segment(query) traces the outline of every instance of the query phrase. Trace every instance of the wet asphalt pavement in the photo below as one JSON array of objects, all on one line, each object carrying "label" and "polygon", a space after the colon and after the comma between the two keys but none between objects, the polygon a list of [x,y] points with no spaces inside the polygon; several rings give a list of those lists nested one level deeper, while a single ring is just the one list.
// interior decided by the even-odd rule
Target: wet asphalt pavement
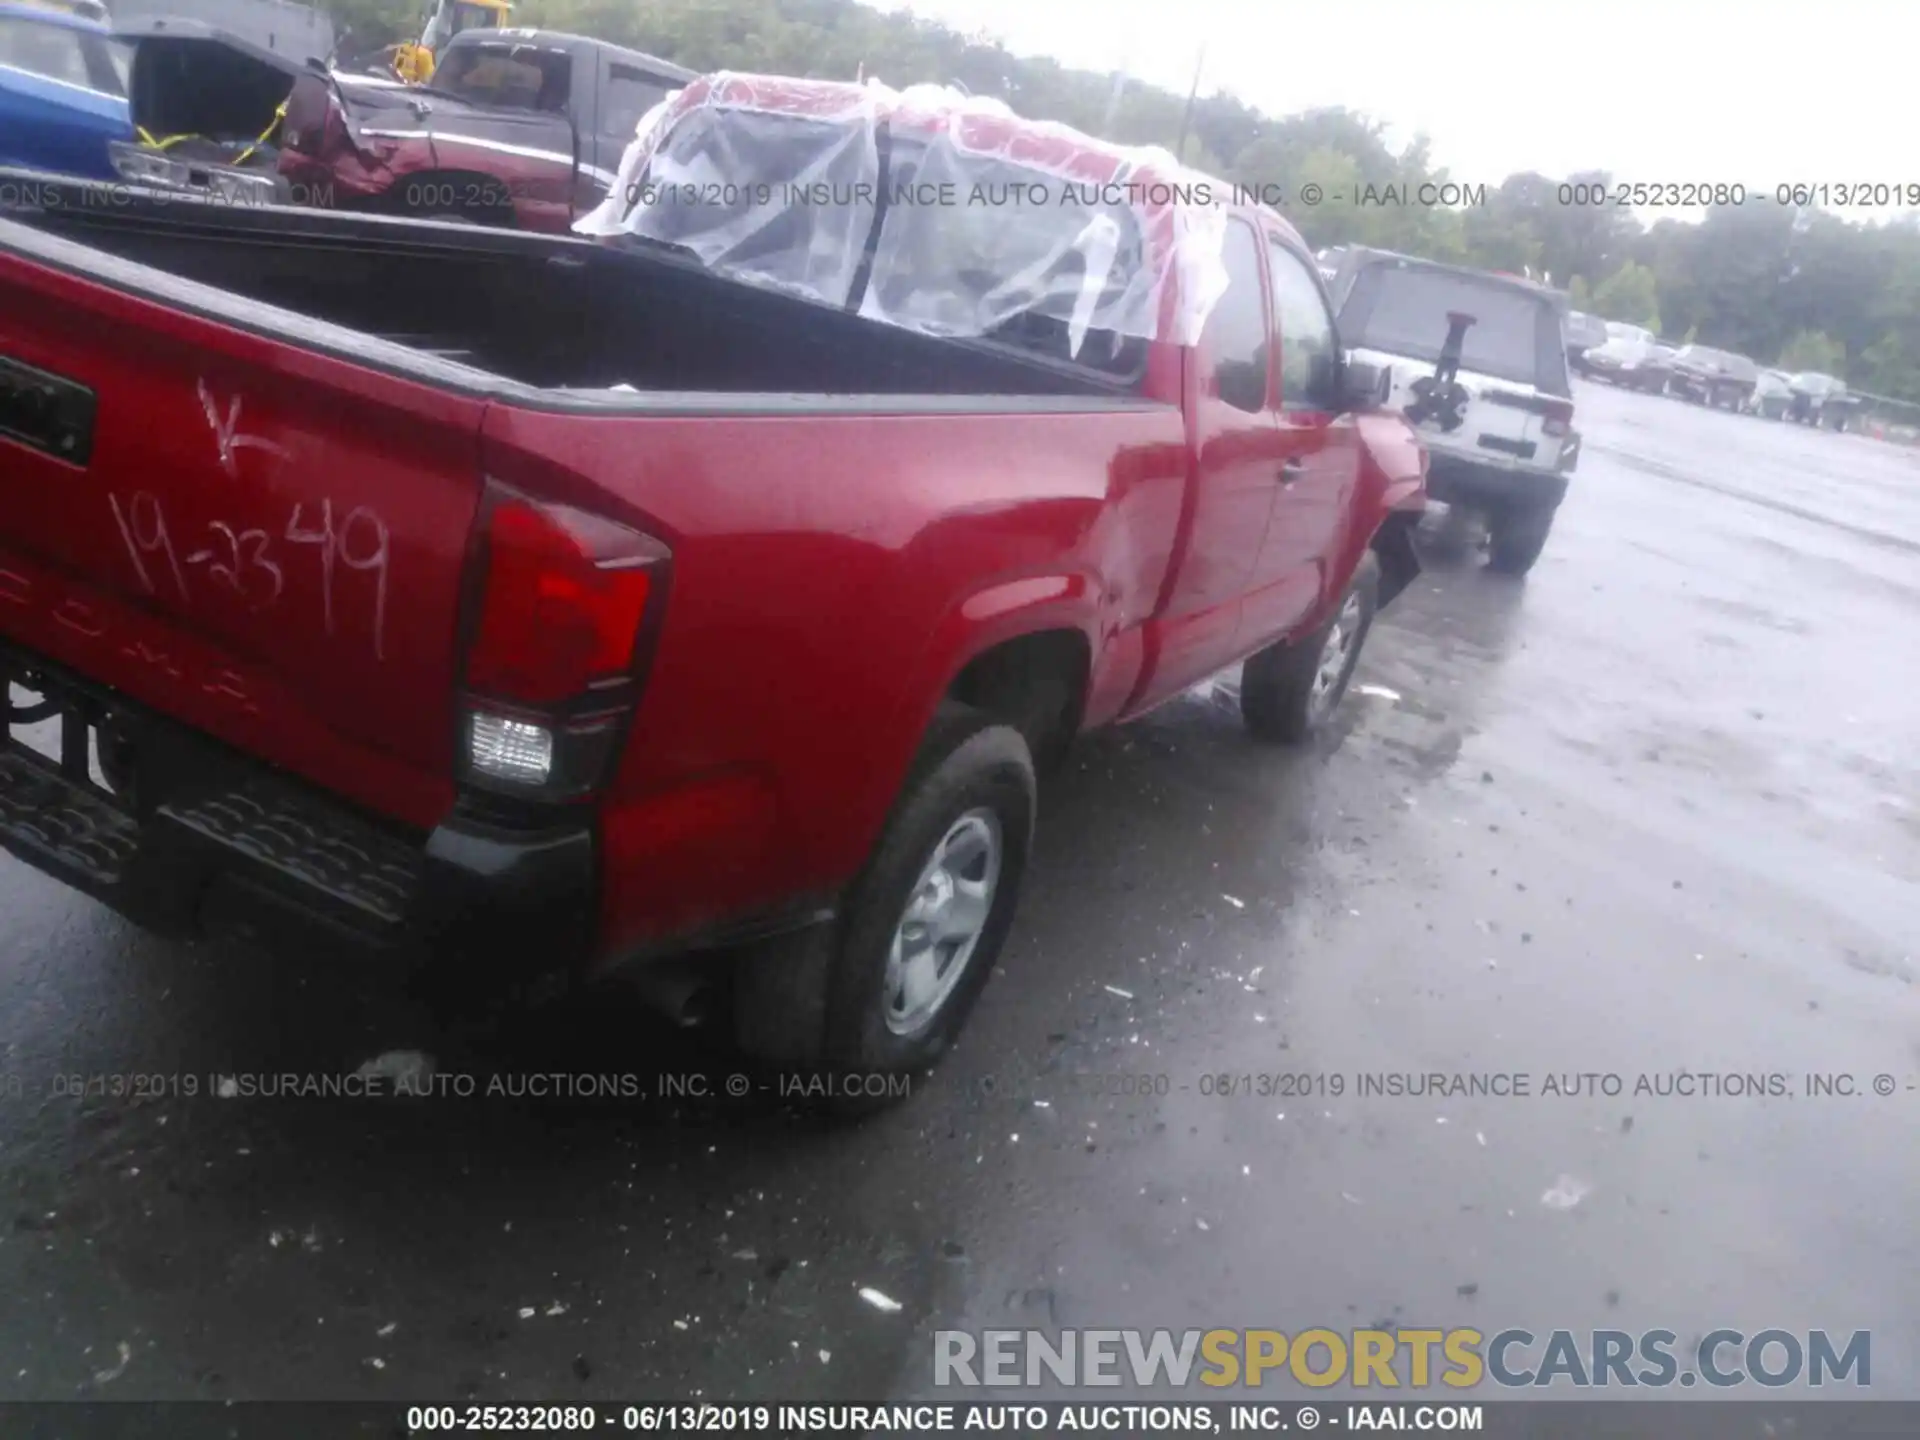
[{"label": "wet asphalt pavement", "polygon": [[[949,1326],[1600,1328],[1872,1330],[1876,1394],[1920,1397],[1920,759],[1920,453],[1589,387],[1578,395],[1587,444],[1574,492],[1532,577],[1506,582],[1444,552],[1374,631],[1337,733],[1303,754],[1252,746],[1223,687],[1086,742],[1044,802],[1039,855],[1015,935],[958,1051],[909,1104],[856,1128],[799,1120],[778,1100],[216,1099],[213,1073],[343,1072],[401,1038],[428,1044],[448,1074],[710,1072],[717,1092],[734,1066],[636,1010],[603,1004],[559,1010],[477,1040],[407,1031],[389,979],[352,966],[283,965],[238,945],[165,945],[5,857],[0,868],[0,1116],[0,1398],[877,1399],[931,1394],[932,1331]],[[1529,1098],[1358,1096],[1363,1073],[1526,1073]],[[1791,1096],[1633,1094],[1640,1075],[1785,1075]],[[197,1097],[64,1097],[57,1077],[103,1074],[196,1078]],[[1580,1088],[1620,1077],[1622,1094],[1541,1095],[1549,1072]],[[1808,1073],[1851,1075],[1852,1098],[1804,1094]]]}]

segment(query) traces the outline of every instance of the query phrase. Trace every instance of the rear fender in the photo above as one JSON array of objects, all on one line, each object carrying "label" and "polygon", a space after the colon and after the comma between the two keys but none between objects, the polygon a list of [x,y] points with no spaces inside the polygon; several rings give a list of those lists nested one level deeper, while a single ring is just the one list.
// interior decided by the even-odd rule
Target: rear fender
[{"label": "rear fender", "polygon": [[1350,544],[1341,575],[1350,576],[1369,547],[1378,558],[1381,572],[1378,603],[1382,609],[1409,586],[1422,569],[1413,542],[1413,533],[1426,507],[1427,452],[1413,428],[1398,413],[1380,412],[1360,417],[1361,472]]},{"label": "rear fender", "polygon": [[1089,688],[1099,668],[1101,649],[1094,586],[1085,575],[1056,573],[1001,579],[980,588],[955,604],[935,629],[912,681],[904,693],[896,719],[887,732],[892,750],[873,771],[879,783],[869,813],[885,814],[938,708],[963,670],[975,659],[997,646],[1024,636],[1050,631],[1076,631],[1087,640],[1091,657]]}]

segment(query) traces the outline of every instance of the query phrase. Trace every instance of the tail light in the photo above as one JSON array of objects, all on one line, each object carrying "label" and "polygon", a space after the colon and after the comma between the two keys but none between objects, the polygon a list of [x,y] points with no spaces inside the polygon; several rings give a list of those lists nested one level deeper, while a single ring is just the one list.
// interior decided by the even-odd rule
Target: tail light
[{"label": "tail light", "polygon": [[1574,408],[1571,400],[1548,400],[1542,407],[1544,433],[1550,436],[1563,438],[1570,434]]},{"label": "tail light", "polygon": [[471,606],[460,742],[465,778],[475,785],[531,799],[580,799],[603,784],[617,743],[637,700],[643,641],[664,592],[669,552],[661,542],[621,524],[567,506],[534,500],[490,481],[481,512],[475,568],[479,589]]}]

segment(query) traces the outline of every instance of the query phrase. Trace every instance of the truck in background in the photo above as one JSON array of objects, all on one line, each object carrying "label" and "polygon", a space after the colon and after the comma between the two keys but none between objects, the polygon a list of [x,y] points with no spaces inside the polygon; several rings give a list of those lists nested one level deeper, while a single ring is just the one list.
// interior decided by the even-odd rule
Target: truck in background
[{"label": "truck in background", "polygon": [[1565,342],[1565,293],[1522,277],[1497,274],[1354,246],[1343,258],[1332,288],[1342,334],[1358,356],[1389,371],[1391,400],[1415,423],[1430,453],[1430,493],[1454,511],[1483,523],[1491,570],[1524,575],[1538,561],[1581,455]]},{"label": "truck in background", "polygon": [[288,99],[278,173],[295,192],[328,197],[331,206],[562,234],[604,199],[643,115],[695,77],[667,61],[586,37],[547,31],[470,29],[457,33],[442,51],[431,82],[422,87],[386,88],[342,83],[341,77],[309,73],[297,77]]}]

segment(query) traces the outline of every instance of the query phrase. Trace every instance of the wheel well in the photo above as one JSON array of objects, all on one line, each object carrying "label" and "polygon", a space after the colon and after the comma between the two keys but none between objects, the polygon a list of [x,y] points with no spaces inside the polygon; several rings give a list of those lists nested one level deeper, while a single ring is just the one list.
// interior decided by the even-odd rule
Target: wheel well
[{"label": "wheel well", "polygon": [[1381,571],[1376,603],[1380,609],[1407,588],[1422,569],[1412,540],[1418,517],[1410,512],[1394,512],[1384,520],[1370,541],[1370,549],[1377,559]]},{"label": "wheel well", "polygon": [[947,697],[985,712],[1021,730],[1037,765],[1043,768],[1063,755],[1080,725],[1090,664],[1090,648],[1083,634],[1072,630],[1053,630],[1024,635],[996,645],[972,659],[952,681]]}]

